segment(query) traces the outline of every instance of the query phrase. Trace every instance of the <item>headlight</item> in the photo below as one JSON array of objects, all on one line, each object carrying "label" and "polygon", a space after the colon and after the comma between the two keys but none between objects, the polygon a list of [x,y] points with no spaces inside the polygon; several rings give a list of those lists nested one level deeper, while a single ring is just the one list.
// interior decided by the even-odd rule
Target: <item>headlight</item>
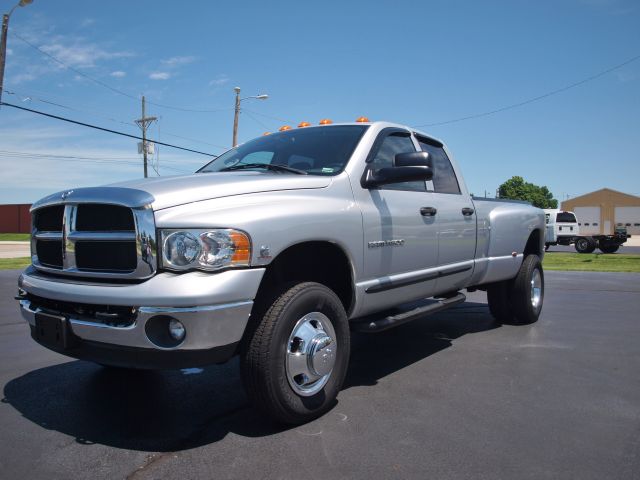
[{"label": "headlight", "polygon": [[196,230],[161,230],[162,246],[162,266],[168,269],[177,270],[197,269],[216,270],[227,267],[246,266],[250,263],[251,248],[250,239],[246,233],[231,229],[217,229],[208,231]]}]

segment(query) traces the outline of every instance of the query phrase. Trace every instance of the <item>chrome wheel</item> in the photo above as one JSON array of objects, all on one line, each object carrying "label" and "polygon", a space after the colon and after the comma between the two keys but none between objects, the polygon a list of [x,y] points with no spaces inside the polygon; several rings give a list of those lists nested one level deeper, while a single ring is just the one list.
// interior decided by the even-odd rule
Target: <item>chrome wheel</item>
[{"label": "chrome wheel", "polygon": [[533,308],[537,311],[541,304],[542,294],[542,278],[539,269],[534,269],[531,276],[530,283],[530,294],[531,304]]},{"label": "chrome wheel", "polygon": [[312,312],[299,319],[291,332],[287,345],[286,360],[286,369],[287,379],[291,387],[299,396],[312,396],[322,389],[329,380],[336,360],[337,348],[336,335],[332,324],[327,316],[319,312]]}]

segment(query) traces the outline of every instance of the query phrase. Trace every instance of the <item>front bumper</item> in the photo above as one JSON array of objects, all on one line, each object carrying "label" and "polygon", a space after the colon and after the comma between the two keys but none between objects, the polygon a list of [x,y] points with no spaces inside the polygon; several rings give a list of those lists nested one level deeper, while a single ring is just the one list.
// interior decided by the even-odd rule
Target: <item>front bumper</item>
[{"label": "front bumper", "polygon": [[[190,272],[181,274],[161,273],[142,283],[130,284],[112,284],[64,279],[42,274],[30,267],[19,278],[19,287],[23,295],[20,299],[21,314],[32,328],[32,336],[36,323],[36,313],[48,313],[65,317],[73,340],[68,347],[63,349],[46,346],[69,356],[115,365],[145,368],[180,368],[224,361],[234,354],[235,347],[243,335],[264,270],[260,269],[229,270],[219,273]],[[80,314],[56,311],[38,302],[38,298],[75,305],[91,305],[129,307],[136,312],[128,325],[115,325],[107,323],[101,318],[88,318]],[[177,346],[168,348],[158,345],[149,337],[146,327],[148,320],[159,316],[166,316],[177,319],[184,325],[186,332],[184,340]]]}]

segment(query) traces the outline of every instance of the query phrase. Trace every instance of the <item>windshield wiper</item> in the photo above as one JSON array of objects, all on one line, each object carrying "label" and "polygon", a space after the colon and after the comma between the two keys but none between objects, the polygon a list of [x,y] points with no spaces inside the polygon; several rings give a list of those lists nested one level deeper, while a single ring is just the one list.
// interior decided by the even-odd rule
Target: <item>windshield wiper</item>
[{"label": "windshield wiper", "polygon": [[218,171],[228,171],[245,169],[254,168],[262,168],[275,171],[285,171],[298,174],[305,175],[309,175],[306,171],[283,165],[275,164],[251,163],[240,163],[224,168]]}]

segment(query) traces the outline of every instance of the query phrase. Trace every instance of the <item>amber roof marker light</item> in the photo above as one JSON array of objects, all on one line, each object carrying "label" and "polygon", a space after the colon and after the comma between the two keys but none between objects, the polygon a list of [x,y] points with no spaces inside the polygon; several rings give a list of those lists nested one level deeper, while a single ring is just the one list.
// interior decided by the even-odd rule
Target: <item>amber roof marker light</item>
[{"label": "amber roof marker light", "polygon": [[292,128],[292,127],[288,125],[285,125],[281,127],[280,126],[279,131],[284,131],[291,130]]},{"label": "amber roof marker light", "polygon": [[306,121],[303,121],[298,124],[299,129],[300,128],[302,128],[306,127],[311,126],[311,123]]},{"label": "amber roof marker light", "polygon": [[328,125],[333,123],[333,121],[329,119],[325,118],[326,119],[321,119],[319,123],[321,125]]},{"label": "amber roof marker light", "polygon": [[364,116],[359,116],[355,121],[359,123],[366,123],[370,121],[368,117]]}]

